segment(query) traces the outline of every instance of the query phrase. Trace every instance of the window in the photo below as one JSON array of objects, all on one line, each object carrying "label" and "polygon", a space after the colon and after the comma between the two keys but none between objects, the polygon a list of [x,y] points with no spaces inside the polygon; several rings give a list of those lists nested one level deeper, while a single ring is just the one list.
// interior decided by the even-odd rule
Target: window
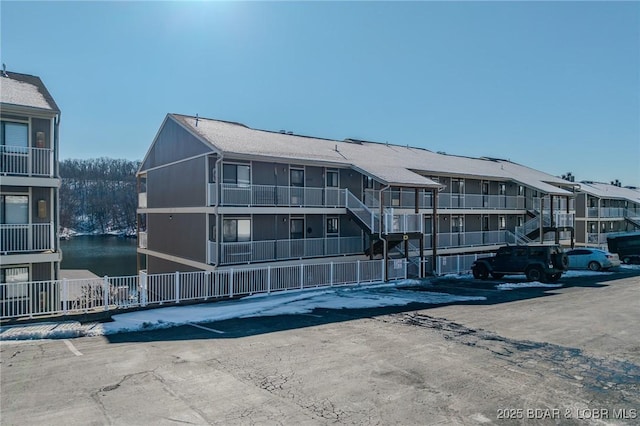
[{"label": "window", "polygon": [[250,185],[250,165],[224,164],[223,167],[223,183],[228,184],[235,184],[239,186],[246,187]]},{"label": "window", "polygon": [[484,231],[489,231],[489,216],[483,216],[482,220],[483,222],[483,226],[482,226]]},{"label": "window", "polygon": [[462,233],[464,230],[464,217],[462,216],[453,216],[452,219],[452,232],[455,233]]},{"label": "window", "polygon": [[527,248],[525,247],[519,247],[521,248],[516,248],[514,254],[515,256],[524,257],[522,256],[527,256]]},{"label": "window", "polygon": [[524,196],[526,195],[526,191],[524,186],[523,185],[519,185],[518,188],[518,196]]},{"label": "window", "polygon": [[339,232],[339,219],[337,218],[327,218],[327,224],[326,229],[327,234],[338,234]]},{"label": "window", "polygon": [[5,147],[12,147],[11,149],[7,148],[3,148],[3,151],[14,153],[26,153],[28,145],[28,125],[23,123],[16,123],[3,121],[0,126],[1,138],[1,144]]},{"label": "window", "polygon": [[524,223],[524,221],[523,217],[519,216],[517,218],[517,225],[518,227],[522,227]]},{"label": "window", "polygon": [[374,187],[374,179],[368,176],[363,176],[363,184],[365,189],[373,189]]},{"label": "window", "polygon": [[489,193],[489,182],[482,182],[482,194],[484,195],[488,195]]},{"label": "window", "polygon": [[502,183],[500,183],[499,186],[499,195],[506,195],[506,184]]},{"label": "window", "polygon": [[29,223],[28,206],[29,203],[28,196],[20,195],[2,195],[0,198],[0,223],[5,224],[25,224]]},{"label": "window", "polygon": [[452,193],[457,194],[463,194],[464,192],[464,180],[460,179],[452,179]]},{"label": "window", "polygon": [[338,179],[339,175],[337,171],[327,171],[326,174],[326,187],[329,187],[336,188],[340,185]]},{"label": "window", "polygon": [[304,170],[295,169],[291,169],[290,172],[290,176],[291,186],[296,187],[304,187]]},{"label": "window", "polygon": [[498,220],[499,224],[499,229],[502,230],[506,229],[506,217],[504,216],[499,216]]},{"label": "window", "polygon": [[223,222],[223,242],[246,242],[251,240],[251,224],[250,219],[225,219]]},{"label": "window", "polygon": [[291,219],[290,222],[290,238],[293,239],[300,239],[304,238],[304,219]]}]

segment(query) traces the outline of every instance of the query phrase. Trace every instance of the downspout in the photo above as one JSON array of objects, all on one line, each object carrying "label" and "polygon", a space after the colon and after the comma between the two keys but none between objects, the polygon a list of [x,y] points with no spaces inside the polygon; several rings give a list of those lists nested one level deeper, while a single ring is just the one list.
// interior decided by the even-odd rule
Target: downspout
[{"label": "downspout", "polygon": [[379,223],[379,237],[383,242],[383,259],[384,277],[384,281],[387,282],[388,280],[388,244],[387,239],[382,237],[383,233],[382,230],[384,210],[384,196],[383,192],[391,187],[390,185],[386,185],[379,190],[379,202],[380,206]]}]

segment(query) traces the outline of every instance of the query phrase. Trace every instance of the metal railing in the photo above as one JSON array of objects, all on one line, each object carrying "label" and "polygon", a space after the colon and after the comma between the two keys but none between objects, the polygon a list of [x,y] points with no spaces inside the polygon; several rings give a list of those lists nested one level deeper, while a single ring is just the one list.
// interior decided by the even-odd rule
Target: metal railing
[{"label": "metal railing", "polygon": [[34,176],[43,177],[52,177],[54,172],[53,161],[53,151],[48,148],[40,148],[0,145],[0,173],[7,175]]},{"label": "metal railing", "polygon": [[[575,198],[571,198],[568,200],[563,197],[554,197],[553,208],[555,212],[562,211],[567,211],[567,200],[569,203],[569,212],[575,212]],[[542,201],[544,198],[544,208],[545,212],[550,211],[551,207],[549,197],[539,198],[541,197],[536,197],[532,199],[533,203],[533,210],[540,211],[542,205]]]},{"label": "metal railing", "polygon": [[[384,207],[391,208],[415,209],[415,190],[389,189],[383,190],[384,203]],[[364,196],[365,206],[372,208],[380,208],[380,191],[373,189],[365,189]],[[419,190],[418,197],[418,208],[426,209],[433,207],[431,191]]]},{"label": "metal railing", "polygon": [[384,223],[383,232],[387,234],[392,233],[422,233],[423,229],[423,214],[395,214],[393,208],[390,209],[385,209],[384,216]]},{"label": "metal railing", "polygon": [[[482,231],[454,233],[437,233],[437,248],[446,249],[444,248],[478,247],[490,245],[515,244],[518,243],[518,237],[509,231],[505,230],[500,230],[496,231]],[[424,245],[425,249],[432,249],[432,243],[431,234],[425,234],[424,239]]]},{"label": "metal railing", "polygon": [[349,191],[345,189],[345,197],[346,199],[345,204],[347,209],[353,214],[368,228],[371,233],[379,233],[380,228],[379,219],[379,215],[376,214],[353,194]]},{"label": "metal railing", "polygon": [[[262,293],[269,293],[286,290],[347,285],[384,281],[384,264],[383,259],[351,262],[333,262],[320,264],[277,266],[192,272],[179,272],[164,274],[148,274],[142,270],[138,276],[117,277],[13,283],[0,283],[0,319],[79,314],[100,311],[122,310],[140,307],[156,307],[169,303],[178,304],[184,301],[203,301]],[[389,279],[406,278],[406,263],[402,259],[387,263]]]},{"label": "metal railing", "polygon": [[436,275],[457,274],[466,274],[471,273],[471,267],[474,261],[481,257],[489,257],[495,255],[492,253],[488,253],[484,254],[475,254],[443,256],[438,256],[435,265],[435,271]]},{"label": "metal railing", "polygon": [[[364,250],[363,245],[363,239],[359,236],[354,237],[336,237],[261,241],[220,243],[220,264],[224,265],[306,258],[358,254],[362,254]],[[214,245],[216,243],[208,242]]]},{"label": "metal railing", "polygon": [[53,223],[38,223],[34,224],[0,224],[0,252],[5,253],[12,253],[29,252],[53,250],[55,249],[53,230]]},{"label": "metal railing", "polygon": [[438,208],[484,209],[490,209],[495,210],[499,209],[512,210],[521,210],[525,209],[525,196],[519,196],[493,195],[471,194],[440,193],[438,196]]},{"label": "metal railing", "polygon": [[[294,187],[287,186],[222,184],[219,202],[221,206],[252,206],[259,207],[282,206],[321,207],[345,207],[344,189],[332,188]],[[213,205],[217,202],[216,184],[208,184],[208,205]]]},{"label": "metal railing", "polygon": [[607,238],[608,234],[606,233],[587,233],[587,243],[589,244],[606,245],[607,243]]}]

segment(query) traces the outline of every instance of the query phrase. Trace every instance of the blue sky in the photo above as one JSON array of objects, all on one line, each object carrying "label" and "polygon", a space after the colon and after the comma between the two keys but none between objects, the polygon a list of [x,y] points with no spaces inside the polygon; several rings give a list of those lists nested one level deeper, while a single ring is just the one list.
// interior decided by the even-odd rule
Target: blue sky
[{"label": "blue sky", "polygon": [[251,127],[337,139],[354,138],[416,146],[452,154],[506,158],[557,176],[570,171],[580,180],[610,181],[619,178],[623,184],[640,186],[640,3],[634,2],[237,2],[13,2],[1,1],[1,58],[8,70],[41,76],[62,110],[61,158],[113,157],[142,160],[166,113],[172,112],[241,122]]}]

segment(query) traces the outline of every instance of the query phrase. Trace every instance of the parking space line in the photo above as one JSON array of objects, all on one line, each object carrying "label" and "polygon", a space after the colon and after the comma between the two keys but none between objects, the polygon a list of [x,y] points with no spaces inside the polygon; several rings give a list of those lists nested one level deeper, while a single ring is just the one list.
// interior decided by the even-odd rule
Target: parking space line
[{"label": "parking space line", "polygon": [[63,341],[68,348],[74,355],[78,356],[82,356],[83,354],[67,339],[63,339]]},{"label": "parking space line", "polygon": [[198,328],[208,331],[220,334],[224,334],[224,332],[222,331],[206,327],[196,324],[192,323],[188,323],[188,325]]}]

